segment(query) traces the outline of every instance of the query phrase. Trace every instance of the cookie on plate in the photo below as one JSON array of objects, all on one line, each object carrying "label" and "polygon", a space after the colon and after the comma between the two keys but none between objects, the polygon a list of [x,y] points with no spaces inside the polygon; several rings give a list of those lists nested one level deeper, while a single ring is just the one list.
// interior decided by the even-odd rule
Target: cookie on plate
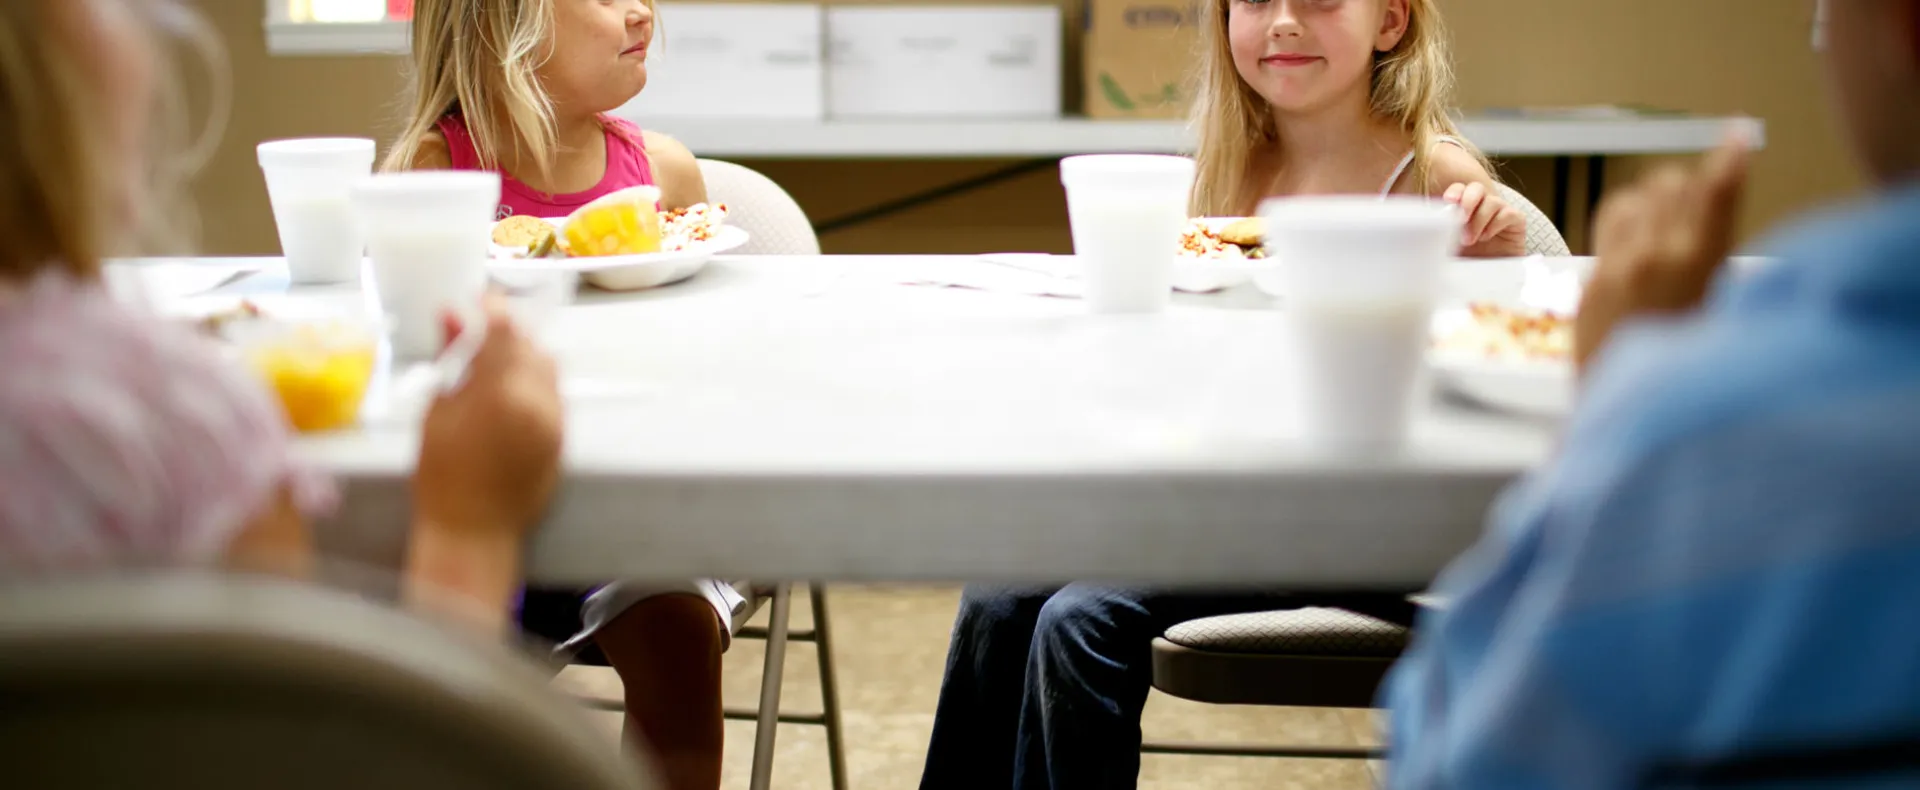
[{"label": "cookie on plate", "polygon": [[532,249],[550,239],[554,236],[554,228],[552,224],[536,217],[520,215],[516,215],[497,222],[492,231],[492,240],[494,244],[511,249]]},{"label": "cookie on plate", "polygon": [[1221,227],[1216,233],[1223,242],[1243,247],[1256,247],[1262,245],[1264,240],[1264,225],[1258,217],[1247,217],[1238,219]]}]

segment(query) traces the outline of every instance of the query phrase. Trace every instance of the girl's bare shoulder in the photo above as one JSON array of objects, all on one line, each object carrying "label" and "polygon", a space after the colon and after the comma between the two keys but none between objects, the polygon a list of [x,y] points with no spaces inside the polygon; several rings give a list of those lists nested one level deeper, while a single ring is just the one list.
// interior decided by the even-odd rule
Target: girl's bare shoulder
[{"label": "girl's bare shoulder", "polygon": [[1441,141],[1428,152],[1426,193],[1436,195],[1444,193],[1446,189],[1456,184],[1467,183],[1491,184],[1494,179],[1479,157],[1463,147]]},{"label": "girl's bare shoulder", "polygon": [[706,186],[696,158],[687,146],[669,135],[652,131],[642,131],[643,140],[656,182],[662,193],[661,205],[664,209],[681,208],[708,201]]}]

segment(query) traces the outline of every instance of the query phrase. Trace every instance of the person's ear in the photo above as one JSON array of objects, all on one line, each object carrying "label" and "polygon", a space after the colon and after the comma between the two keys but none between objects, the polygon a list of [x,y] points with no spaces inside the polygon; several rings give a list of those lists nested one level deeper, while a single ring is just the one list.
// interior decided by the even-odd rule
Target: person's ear
[{"label": "person's ear", "polygon": [[1405,36],[1410,25],[1410,0],[1385,0],[1385,7],[1380,28],[1376,36],[1375,50],[1379,52],[1389,52],[1396,48]]}]

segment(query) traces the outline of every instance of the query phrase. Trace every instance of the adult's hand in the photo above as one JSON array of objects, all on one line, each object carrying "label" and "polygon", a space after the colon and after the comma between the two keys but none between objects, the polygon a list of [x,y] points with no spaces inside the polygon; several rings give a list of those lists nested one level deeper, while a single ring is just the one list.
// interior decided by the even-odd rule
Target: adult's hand
[{"label": "adult's hand", "polygon": [[1597,267],[1585,291],[1575,322],[1575,363],[1583,372],[1621,322],[1636,315],[1680,314],[1696,309],[1731,252],[1752,151],[1745,133],[1734,133],[1702,162],[1692,166],[1669,166],[1606,200],[1595,221]]}]

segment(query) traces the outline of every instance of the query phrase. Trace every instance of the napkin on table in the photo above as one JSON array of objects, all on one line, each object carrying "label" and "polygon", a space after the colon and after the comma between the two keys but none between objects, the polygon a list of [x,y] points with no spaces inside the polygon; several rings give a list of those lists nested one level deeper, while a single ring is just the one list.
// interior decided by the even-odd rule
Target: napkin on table
[{"label": "napkin on table", "polygon": [[1577,312],[1583,289],[1579,271],[1569,266],[1551,266],[1540,256],[1533,256],[1523,261],[1523,275],[1519,296],[1520,305],[1528,308],[1546,311],[1565,316],[1571,316]]},{"label": "napkin on table", "polygon": [[111,261],[104,267],[103,276],[109,290],[115,297],[127,303],[145,306],[159,306],[188,297],[205,294],[232,283],[261,269],[258,265],[240,264],[212,264],[160,262],[136,263]]},{"label": "napkin on table", "polygon": [[972,289],[986,291],[1066,298],[1080,298],[1084,292],[1077,279],[1066,276],[1060,264],[1047,260],[1056,257],[1040,254],[1012,254],[949,259],[924,259],[902,266],[896,281],[901,284]]},{"label": "napkin on table", "polygon": [[[1038,253],[996,253],[967,258],[919,262],[902,270],[901,284],[964,288],[988,291],[1066,298],[1081,298],[1084,292],[1075,256]],[[1215,290],[1184,287],[1176,281],[1175,290],[1192,293],[1204,293]]]}]

